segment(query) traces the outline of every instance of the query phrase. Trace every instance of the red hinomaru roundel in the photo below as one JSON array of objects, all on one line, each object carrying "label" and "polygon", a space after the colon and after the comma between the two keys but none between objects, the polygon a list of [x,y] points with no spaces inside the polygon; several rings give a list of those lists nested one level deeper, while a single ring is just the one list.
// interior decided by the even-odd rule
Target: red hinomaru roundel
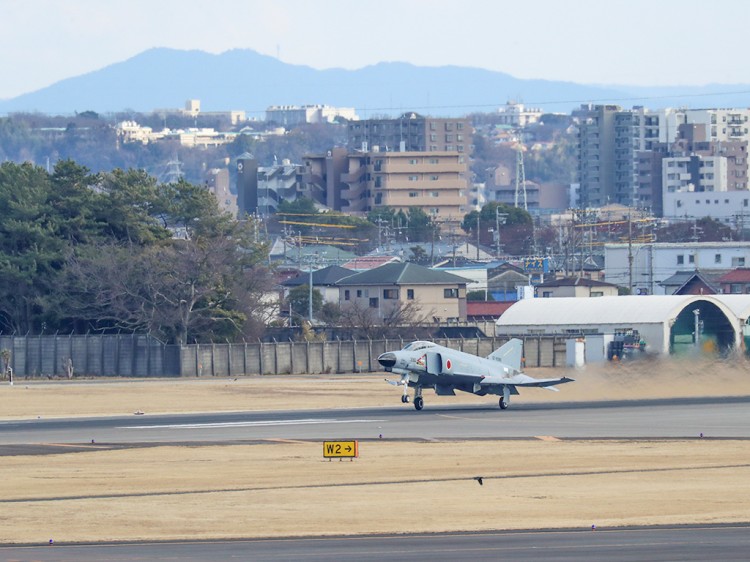
[{"label": "red hinomaru roundel", "polygon": [[452,366],[451,360],[449,359],[447,359],[446,362],[446,368],[450,370]]}]

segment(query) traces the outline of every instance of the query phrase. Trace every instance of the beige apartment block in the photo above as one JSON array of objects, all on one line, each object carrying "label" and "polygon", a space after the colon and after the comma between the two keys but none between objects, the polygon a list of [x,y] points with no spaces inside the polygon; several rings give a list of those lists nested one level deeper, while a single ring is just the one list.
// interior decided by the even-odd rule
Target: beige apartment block
[{"label": "beige apartment block", "polygon": [[372,151],[364,153],[349,154],[348,159],[348,172],[341,177],[346,188],[342,191],[343,210],[347,212],[368,212],[381,206],[407,211],[409,207],[419,206],[436,219],[447,222],[456,221],[460,222],[468,211],[469,177],[466,156],[457,152],[389,152]]}]

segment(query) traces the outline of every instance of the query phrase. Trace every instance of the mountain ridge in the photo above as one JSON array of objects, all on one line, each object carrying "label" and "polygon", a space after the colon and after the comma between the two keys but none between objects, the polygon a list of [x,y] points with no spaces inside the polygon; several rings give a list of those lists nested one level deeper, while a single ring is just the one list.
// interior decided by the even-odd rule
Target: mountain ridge
[{"label": "mountain ridge", "polygon": [[[478,111],[493,111],[512,98],[551,112],[568,112],[584,103],[617,103],[622,106],[645,105],[652,108],[684,106],[693,107],[693,102],[700,102],[702,107],[746,107],[750,105],[750,84],[654,87],[604,86],[540,79],[519,79],[503,72],[458,65],[421,66],[399,61],[377,63],[353,70],[338,68],[317,69],[304,65],[287,63],[249,49],[232,49],[216,55],[202,51],[155,47],[103,68],[65,79],[38,90],[0,101],[0,113],[29,112],[68,114],[89,110],[105,113],[134,111],[143,112],[182,107],[186,99],[201,99],[203,111],[245,110],[250,117],[261,117],[268,106],[318,104],[356,108],[362,117],[413,110],[434,115],[458,115]],[[639,103],[652,100],[659,103]]]}]

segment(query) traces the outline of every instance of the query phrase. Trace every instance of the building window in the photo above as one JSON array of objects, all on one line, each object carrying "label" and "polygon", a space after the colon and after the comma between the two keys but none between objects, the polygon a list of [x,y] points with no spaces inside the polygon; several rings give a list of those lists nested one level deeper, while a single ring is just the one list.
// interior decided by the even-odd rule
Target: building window
[{"label": "building window", "polygon": [[357,298],[361,298],[363,295],[363,291],[361,289],[357,289],[359,290],[356,290],[356,294]]},{"label": "building window", "polygon": [[460,122],[459,121],[456,125],[457,130],[463,130],[464,126],[464,124]]},{"label": "building window", "polygon": [[445,141],[448,142],[453,142],[453,135],[451,134],[446,134],[445,137]]},{"label": "building window", "polygon": [[349,290],[345,290],[344,293],[344,300],[348,301],[349,299],[350,301],[350,292]]},{"label": "building window", "polygon": [[439,197],[440,193],[439,191],[431,191],[430,193],[430,197],[436,198]]},{"label": "building window", "polygon": [[439,180],[439,176],[437,175],[431,175],[430,178],[431,181],[435,181]]},{"label": "building window", "polygon": [[444,289],[444,298],[458,298],[458,289],[456,288],[448,288]]},{"label": "building window", "polygon": [[417,181],[419,180],[419,176],[415,175],[411,175],[409,176],[408,177],[408,181]]},{"label": "building window", "polygon": [[411,165],[415,165],[419,163],[418,159],[410,159],[409,162]]},{"label": "building window", "polygon": [[677,265],[683,265],[684,263],[684,255],[677,255]]},{"label": "building window", "polygon": [[743,257],[733,257],[732,260],[732,266],[733,268],[740,267],[744,267],[745,265],[745,258]]},{"label": "building window", "polygon": [[414,289],[407,289],[407,300],[414,300]]},{"label": "building window", "polygon": [[369,307],[372,308],[378,308],[378,298],[370,298],[369,301]]},{"label": "building window", "polygon": [[591,291],[590,296],[593,297],[601,297],[604,295],[603,291]]},{"label": "building window", "polygon": [[542,296],[544,298],[551,298],[552,296],[552,291],[543,291]]},{"label": "building window", "polygon": [[419,196],[419,192],[415,191],[412,191],[408,193],[410,198],[415,198]]},{"label": "building window", "polygon": [[722,262],[721,255],[722,254],[715,254],[715,262],[716,264],[720,264]]},{"label": "building window", "polygon": [[430,141],[434,141],[433,142],[437,141],[437,135],[435,134],[430,134]]},{"label": "building window", "polygon": [[384,289],[383,292],[383,297],[385,301],[387,299],[392,300],[398,300],[399,298],[399,293],[398,289]]},{"label": "building window", "polygon": [[[437,164],[439,163],[439,159],[437,158],[430,158],[429,161],[430,164]],[[434,140],[436,139],[432,139],[430,140]]]}]

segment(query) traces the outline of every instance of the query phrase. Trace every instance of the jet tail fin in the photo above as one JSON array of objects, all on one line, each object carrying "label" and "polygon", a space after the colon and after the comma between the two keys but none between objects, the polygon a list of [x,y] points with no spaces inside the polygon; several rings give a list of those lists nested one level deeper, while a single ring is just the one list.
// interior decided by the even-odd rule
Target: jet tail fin
[{"label": "jet tail fin", "polygon": [[517,338],[513,338],[488,356],[487,358],[493,360],[501,362],[518,371],[521,371],[521,365],[523,350],[523,341]]}]

